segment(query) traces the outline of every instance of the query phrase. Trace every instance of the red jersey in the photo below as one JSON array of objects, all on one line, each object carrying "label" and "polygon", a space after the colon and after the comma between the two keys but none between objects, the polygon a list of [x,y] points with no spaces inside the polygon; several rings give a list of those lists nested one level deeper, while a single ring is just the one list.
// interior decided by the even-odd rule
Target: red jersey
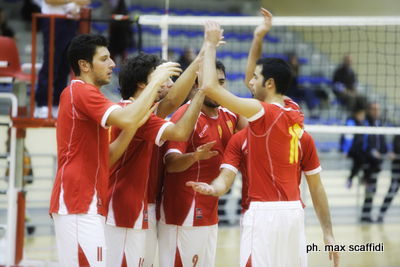
[{"label": "red jersey", "polygon": [[251,200],[248,196],[248,180],[247,171],[248,149],[247,136],[248,126],[246,128],[240,131],[233,135],[228,144],[225,150],[224,155],[223,162],[220,168],[224,168],[229,169],[236,173],[237,173],[240,167],[242,178],[242,201],[241,199],[242,213],[248,210]]},{"label": "red jersey", "polygon": [[163,178],[165,174],[165,166],[163,162],[163,156],[165,152],[165,146],[159,147],[155,145],[153,147],[150,166],[150,170],[148,186],[148,196],[147,194],[149,204],[154,204],[158,202],[161,192],[162,188]]},{"label": "red jersey", "polygon": [[106,123],[108,117],[113,110],[120,107],[106,98],[97,88],[80,80],[72,80],[70,85],[63,90],[60,99],[59,111],[56,129],[57,144],[58,166],[56,177],[53,187],[50,205],[50,213],[67,214],[75,214],[79,213],[88,214],[97,214],[106,215],[106,198],[108,179],[109,151],[108,133]]},{"label": "red jersey", "polygon": [[[240,166],[242,177],[242,199],[241,204],[243,213],[248,210],[251,199],[248,195],[247,159],[248,159],[247,127],[241,131],[237,133],[232,137],[227,146],[224,153],[224,159],[221,168],[229,169],[237,173]],[[312,175],[320,172],[321,168],[318,156],[313,139],[310,134],[305,131],[299,142],[300,158],[300,164],[298,167],[298,189],[301,182],[301,175],[303,171],[305,175]],[[305,206],[302,201],[303,209]],[[300,191],[298,193],[300,197]]]},{"label": "red jersey", "polygon": [[299,160],[299,150],[298,142],[302,130],[304,117],[298,108],[297,104],[292,102],[284,107],[276,103],[271,104],[260,102],[263,107],[261,111],[249,119],[248,139],[249,153],[248,167],[249,187],[249,197],[254,201],[296,201],[301,199],[298,193],[297,175]]},{"label": "red jersey", "polygon": [[[222,161],[224,149],[235,130],[239,116],[231,112],[224,108],[218,107],[218,117],[212,118],[201,112],[197,121],[195,128],[187,142],[167,142],[166,147],[167,152],[165,156],[172,152],[182,154],[194,152],[199,146],[212,141],[218,141],[211,150],[218,151],[218,155],[206,160],[201,160],[196,162],[185,171],[178,173],[167,173],[164,180],[164,186],[160,209],[161,221],[168,224],[191,226],[200,226],[213,225],[218,223],[218,198],[195,193],[192,188],[186,186],[186,181],[193,181],[209,183],[219,175],[219,167]],[[177,110],[171,119],[174,122],[178,120],[187,108],[188,103]]]},{"label": "red jersey", "polygon": [[[126,150],[119,160],[111,167],[109,174],[109,182],[107,202],[108,207],[107,224],[115,226],[139,229],[147,229],[147,189],[150,169],[149,171],[152,150],[154,144],[160,146],[165,142],[160,139],[165,129],[173,123],[163,120],[152,113],[147,122],[138,129],[134,137]],[[110,137],[112,143],[118,137],[122,130],[112,126]],[[123,107],[132,102],[128,100],[118,103]]]}]

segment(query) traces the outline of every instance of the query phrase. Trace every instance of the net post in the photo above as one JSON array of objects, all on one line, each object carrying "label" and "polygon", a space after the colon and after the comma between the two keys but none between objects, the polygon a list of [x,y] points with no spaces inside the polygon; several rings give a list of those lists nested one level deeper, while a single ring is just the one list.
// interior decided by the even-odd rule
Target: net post
[{"label": "net post", "polygon": [[162,57],[164,60],[168,60],[168,21],[169,15],[167,14],[165,15],[164,15],[160,22],[161,34],[162,53]]},{"label": "net post", "polygon": [[80,10],[80,14],[79,29],[79,34],[86,33],[90,33],[91,25],[91,20],[90,22],[92,8],[91,10],[91,8],[82,7]]},{"label": "net post", "polygon": [[[10,266],[15,265],[16,241],[16,224],[17,218],[16,207],[17,197],[15,185],[16,161],[16,135],[17,129],[13,126],[11,121],[10,125],[11,129],[10,138],[10,164],[9,183],[7,193],[8,197],[7,216],[7,223],[6,240],[7,244],[6,255],[6,266]],[[1,93],[0,98],[7,98],[11,100],[11,115],[13,118],[17,117],[17,112],[18,102],[17,98],[14,94],[10,93]]]}]

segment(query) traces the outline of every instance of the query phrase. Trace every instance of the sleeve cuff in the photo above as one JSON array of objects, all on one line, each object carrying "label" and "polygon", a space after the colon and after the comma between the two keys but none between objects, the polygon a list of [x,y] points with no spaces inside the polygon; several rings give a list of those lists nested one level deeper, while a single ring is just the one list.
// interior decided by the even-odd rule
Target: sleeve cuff
[{"label": "sleeve cuff", "polygon": [[264,106],[259,112],[250,118],[248,118],[248,121],[251,122],[255,121],[264,115],[265,113]]},{"label": "sleeve cuff", "polygon": [[163,124],[159,131],[155,140],[155,144],[160,147],[161,146],[164,144],[165,140],[161,140],[161,137],[166,128],[170,125],[174,125],[173,124],[172,122],[167,122]]},{"label": "sleeve cuff", "polygon": [[183,154],[180,150],[176,149],[169,149],[165,154],[163,158],[164,165],[165,163],[165,157],[169,154],[174,153]]},{"label": "sleeve cuff", "polygon": [[313,175],[318,173],[322,171],[322,169],[320,165],[319,167],[313,170],[308,171],[304,171],[304,174],[307,175]]},{"label": "sleeve cuff", "polygon": [[221,164],[220,169],[220,170],[223,169],[228,169],[232,171],[236,174],[238,173],[238,169],[233,166],[229,164]]},{"label": "sleeve cuff", "polygon": [[112,106],[108,108],[106,112],[104,114],[101,122],[101,126],[106,129],[110,128],[109,127],[109,125],[106,125],[106,122],[108,118],[112,111],[116,110],[114,109],[122,108],[121,106],[117,105],[112,105]]}]

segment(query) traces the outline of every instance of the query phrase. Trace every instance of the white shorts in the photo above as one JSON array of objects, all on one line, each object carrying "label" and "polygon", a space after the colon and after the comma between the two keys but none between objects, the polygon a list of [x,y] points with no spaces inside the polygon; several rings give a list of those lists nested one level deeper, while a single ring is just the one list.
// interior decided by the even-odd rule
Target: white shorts
[{"label": "white shorts", "polygon": [[51,213],[54,221],[59,262],[59,267],[82,266],[91,266],[106,267],[106,255],[107,251],[104,233],[105,219],[102,215],[76,214],[60,215],[56,213]]},{"label": "white shorts", "polygon": [[156,209],[156,204],[148,204],[148,228],[146,234],[146,242],[145,257],[145,261],[143,267],[153,267],[156,252],[157,244],[157,230]]},{"label": "white shorts", "polygon": [[[105,232],[106,242],[108,250],[107,259],[107,266],[111,267],[130,266],[142,266],[145,260],[145,253],[146,231],[145,229],[136,229],[112,226],[106,224],[105,228]],[[126,265],[122,265],[123,262]]]},{"label": "white shorts", "polygon": [[158,221],[158,230],[159,238],[158,242],[160,267],[165,267],[176,266],[175,264],[180,262],[183,267],[190,267],[194,266],[199,267],[210,267],[214,266],[217,241],[218,225],[193,227],[191,226],[185,226],[169,225]]},{"label": "white shorts", "polygon": [[[300,252],[301,267],[307,267],[308,265],[308,258],[306,250],[306,241],[305,228],[303,225],[303,230],[300,237]],[[243,222],[244,214],[242,214],[240,218],[240,239],[241,239],[243,231]]]},{"label": "white shorts", "polygon": [[253,266],[300,266],[300,237],[304,227],[304,211],[300,201],[284,201],[280,202],[251,202],[249,210],[244,214],[243,225],[243,231],[240,246],[240,266],[244,267],[249,263]]}]

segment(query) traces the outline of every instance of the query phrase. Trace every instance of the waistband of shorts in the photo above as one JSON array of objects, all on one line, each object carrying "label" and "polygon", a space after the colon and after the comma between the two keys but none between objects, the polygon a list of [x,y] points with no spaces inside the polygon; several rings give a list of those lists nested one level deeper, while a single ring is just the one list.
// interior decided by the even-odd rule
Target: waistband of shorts
[{"label": "waistband of shorts", "polygon": [[154,203],[150,203],[152,204],[148,204],[148,211],[151,210],[155,210],[156,208],[156,204]]},{"label": "waistband of shorts", "polygon": [[302,207],[300,200],[296,201],[279,201],[263,202],[259,202],[255,201],[250,203],[249,210],[253,210],[268,209],[270,210],[275,209],[301,209]]}]

